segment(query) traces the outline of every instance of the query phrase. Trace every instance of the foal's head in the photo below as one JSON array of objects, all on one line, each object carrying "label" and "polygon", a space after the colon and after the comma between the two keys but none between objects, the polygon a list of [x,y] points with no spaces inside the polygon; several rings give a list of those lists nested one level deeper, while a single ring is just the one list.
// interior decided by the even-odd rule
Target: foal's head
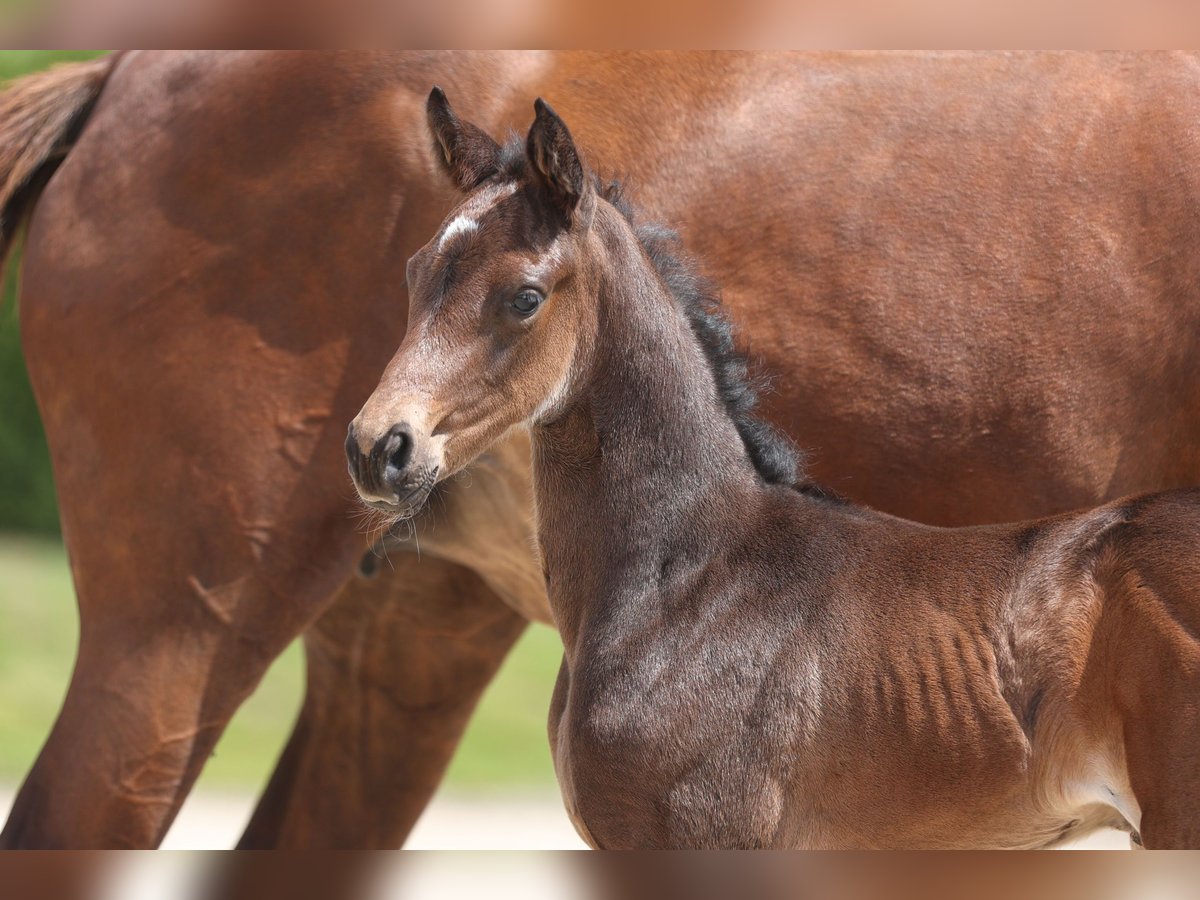
[{"label": "foal's head", "polygon": [[457,118],[440,89],[433,89],[427,104],[428,124],[436,140],[436,155],[464,196],[436,234],[408,262],[409,317],[407,335],[374,391],[350,427],[346,447],[351,474],[362,498],[371,505],[402,516],[419,510],[436,482],[463,468],[516,424],[546,421],[559,414],[571,392],[572,377],[586,363],[595,326],[595,287],[598,277],[592,221],[599,200],[565,123],[540,99],[523,151],[504,150],[480,129]]},{"label": "foal's head", "polygon": [[706,367],[715,402],[722,405],[751,463],[764,481],[792,485],[797,482],[799,459],[788,441],[754,415],[756,396],[714,295],[671,250],[671,234],[653,226],[634,227],[612,189],[598,192],[563,121],[540,99],[524,146],[502,148],[476,126],[457,120],[440,89],[433,89],[426,108],[439,160],[465,196],[432,239],[408,263],[409,319],[405,339],[349,430],[346,446],[350,472],[365,503],[402,517],[417,512],[437,482],[468,465],[514,425],[551,423],[568,410],[591,375],[598,341],[602,284],[644,287],[636,297],[622,297],[640,316],[653,309],[657,297],[672,303],[662,320],[677,324],[682,313],[697,367]]}]

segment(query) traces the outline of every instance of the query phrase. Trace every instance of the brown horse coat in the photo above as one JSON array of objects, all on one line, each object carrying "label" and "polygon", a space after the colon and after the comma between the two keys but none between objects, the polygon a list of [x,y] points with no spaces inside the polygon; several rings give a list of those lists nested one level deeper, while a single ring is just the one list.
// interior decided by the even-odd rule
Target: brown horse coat
[{"label": "brown horse coat", "polygon": [[35,201],[22,272],[22,336],[50,443],[83,624],[77,667],[61,714],[13,809],[3,840],[13,846],[151,846],[160,840],[224,725],[284,644],[305,635],[309,689],[295,733],[245,838],[247,846],[400,844],[439,779],[474,704],[527,619],[548,614],[529,543],[528,476],[516,446],[446,493],[447,512],[421,539],[421,559],[396,553],[373,581],[352,577],[363,547],[342,457],[343,426],[367,395],[402,334],[404,261],[450,208],[450,187],[434,187],[420,107],[433,82],[469,102],[461,111],[493,134],[525,121],[534,95],[550,96],[602,171],[618,165],[652,216],[678,225],[715,277],[749,345],[776,377],[768,414],[815,451],[814,476],[861,501],[934,524],[1015,519],[1098,502],[1133,491],[1195,483],[1200,475],[1196,289],[1200,98],[1193,58],[1180,56],[494,55],[137,53],[121,57],[93,108],[98,67],[77,68],[52,91],[25,81],[7,93],[0,132],[6,162],[33,146],[54,148],[16,204],[5,202],[5,228]]},{"label": "brown horse coat", "polygon": [[538,535],[550,604],[566,650],[551,710],[550,736],[567,805],[583,837],[603,848],[1045,847],[1108,825],[1135,831],[1148,848],[1200,848],[1200,490],[1137,496],[1089,511],[1011,525],[950,529],[925,526],[843,502],[805,481],[789,444],[753,416],[755,399],[718,307],[674,253],[660,226],[638,225],[615,188],[594,187],[563,121],[540,100],[527,144],[502,149],[459,121],[437,89],[430,96],[430,124],[466,197],[408,265],[409,323],[404,341],[351,427],[346,449],[357,489],[372,504],[411,517],[429,499],[431,480],[450,478],[519,423],[531,428]]}]

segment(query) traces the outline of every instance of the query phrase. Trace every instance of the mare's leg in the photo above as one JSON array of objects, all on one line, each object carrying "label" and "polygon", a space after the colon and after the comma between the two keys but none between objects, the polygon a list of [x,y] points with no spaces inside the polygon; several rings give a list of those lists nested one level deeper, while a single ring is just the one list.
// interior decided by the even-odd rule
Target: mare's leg
[{"label": "mare's leg", "polygon": [[[323,614],[352,576],[365,545],[353,522],[341,448],[347,414],[303,419],[304,405],[288,406],[278,397],[270,415],[238,418],[225,428],[207,428],[202,417],[212,398],[189,411],[188,398],[135,385],[91,395],[61,366],[43,410],[54,453],[64,524],[79,600],[82,630],[76,668],[59,719],[16,801],[2,840],[5,846],[146,847],[160,842],[222,730],[278,653]],[[310,690],[303,718],[246,844],[393,845],[402,839],[438,780],[472,706],[524,623],[466,570],[428,555],[414,564],[401,550],[391,551],[401,570],[372,582],[350,583],[336,612],[314,629],[310,642]],[[126,411],[148,402],[175,405],[131,428]],[[336,819],[320,823],[338,793]],[[305,425],[279,436],[279,422]],[[362,699],[360,709],[346,708],[346,695]],[[30,355],[35,373],[49,354]],[[178,443],[175,432],[196,435],[190,443]]]},{"label": "mare's leg", "polygon": [[[0,844],[17,847],[151,847],[159,843],[227,722],[281,650],[315,620],[351,575],[364,543],[354,524],[342,449],[345,428],[371,373],[347,374],[346,355],[356,349],[313,312],[299,321],[329,337],[313,340],[279,312],[280,331],[213,310],[187,277],[161,282],[152,260],[177,271],[184,264],[174,257],[108,253],[116,284],[104,284],[105,267],[72,268],[68,262],[92,258],[76,248],[84,238],[62,233],[67,222],[98,236],[122,234],[82,215],[54,216],[51,190],[31,225],[21,299],[22,339],[52,454],[62,522],[80,610],[80,640],[73,677],[56,723],[16,800]],[[238,294],[243,316],[252,310],[248,294]]]},{"label": "mare's leg", "polygon": [[[68,692],[52,732],[19,793],[3,833],[4,847],[154,847],[160,842],[229,719],[258,682],[270,663],[336,589],[337,568],[330,559],[322,560],[307,589],[292,581],[276,586],[252,565],[229,577],[210,578],[208,574],[221,566],[219,553],[178,558],[166,557],[139,591],[137,567],[127,560],[139,545],[156,555],[165,549],[145,538],[118,545],[105,543],[102,551],[71,547],[81,611],[80,647]],[[214,533],[197,530],[211,549]]]},{"label": "mare's leg", "polygon": [[307,696],[297,726],[241,842],[241,848],[392,848],[401,846],[439,782],[478,699],[527,623],[494,595],[477,575],[462,567],[427,556],[420,558],[400,551],[380,563],[374,578],[351,580],[334,604],[305,634],[308,673]]},{"label": "mare's leg", "polygon": [[[350,576],[364,544],[347,515],[343,483],[322,473],[338,470],[342,427],[335,417],[314,420],[280,445],[276,415],[289,422],[294,411],[281,402],[268,415],[221,426],[205,414],[215,400],[158,390],[150,377],[127,385],[113,378],[97,392],[67,366],[41,369],[54,356],[31,355],[31,370],[42,386],[43,415],[51,442],[64,527],[80,610],[80,640],[73,677],[56,723],[14,804],[1,841],[7,847],[153,847],[160,842],[226,724],[280,651],[316,618]],[[82,336],[72,331],[60,340],[69,346]]]},{"label": "mare's leg", "polygon": [[374,576],[350,580],[333,606],[305,633],[309,686],[300,720],[242,842],[242,847],[395,847],[402,843],[439,782],[475,704],[529,619],[549,620],[541,572],[533,554],[526,439],[518,435],[481,459],[468,475],[441,487],[410,538],[386,540],[386,558],[373,559]]}]

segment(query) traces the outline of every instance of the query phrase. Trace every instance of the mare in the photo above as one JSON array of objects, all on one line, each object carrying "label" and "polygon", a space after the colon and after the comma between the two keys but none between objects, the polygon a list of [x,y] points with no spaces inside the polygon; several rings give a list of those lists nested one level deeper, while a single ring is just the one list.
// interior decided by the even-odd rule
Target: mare
[{"label": "mare", "polygon": [[526,142],[504,149],[456,117],[438,88],[429,97],[429,122],[450,172],[467,194],[408,266],[409,320],[405,339],[350,430],[346,451],[363,500],[407,518],[423,507],[436,483],[460,471],[516,425],[531,428],[537,529],[550,605],[565,648],[549,721],[554,760],[570,815],[587,842],[600,848],[1038,848],[1105,827],[1122,827],[1151,849],[1200,846],[1200,489],[1140,495],[1081,512],[1001,526],[941,528],[909,522],[832,496],[807,480],[789,441],[754,415],[755,396],[718,306],[656,226],[636,225],[615,189],[592,178],[562,120],[540,99]]},{"label": "mare", "polygon": [[432,510],[413,521],[421,545],[396,544],[368,579],[358,567],[368,544],[345,471],[344,433],[404,335],[404,264],[456,202],[452,184],[440,180],[423,121],[431,83],[470,100],[469,117],[494,135],[525,124],[535,95],[551,96],[598,168],[621,174],[649,215],[678,227],[723,289],[727,311],[774,381],[763,414],[812,450],[812,475],[858,501],[931,524],[971,524],[1026,518],[1200,480],[1200,75],[1190,54],[885,54],[242,52],[137,51],[31,76],[0,94],[0,210],[6,247],[28,221],[21,267],[21,339],[49,444],[81,622],[75,668],[58,717],[14,804],[0,843],[12,847],[151,847],[161,839],[229,719],[283,648],[300,637],[306,654],[307,690],[294,731],[241,841],[245,847],[388,847],[400,845],[436,787],[478,698],[530,620],[551,620],[532,540],[528,446],[520,431],[478,461],[469,478],[439,484]]}]

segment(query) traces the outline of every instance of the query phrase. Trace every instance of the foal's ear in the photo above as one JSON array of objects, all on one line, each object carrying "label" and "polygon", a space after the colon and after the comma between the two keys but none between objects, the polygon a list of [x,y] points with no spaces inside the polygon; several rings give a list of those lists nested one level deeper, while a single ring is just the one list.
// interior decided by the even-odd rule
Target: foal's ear
[{"label": "foal's ear", "polygon": [[469,191],[499,171],[500,146],[485,131],[470,123],[460,121],[453,111],[442,88],[435,86],[428,97],[426,108],[428,126],[435,139],[435,154],[442,162],[445,169],[460,190]]},{"label": "foal's ear", "polygon": [[585,196],[587,181],[584,166],[568,129],[562,120],[544,100],[538,98],[535,102],[536,118],[527,136],[527,154],[535,172],[539,175],[551,201],[570,222]]}]

